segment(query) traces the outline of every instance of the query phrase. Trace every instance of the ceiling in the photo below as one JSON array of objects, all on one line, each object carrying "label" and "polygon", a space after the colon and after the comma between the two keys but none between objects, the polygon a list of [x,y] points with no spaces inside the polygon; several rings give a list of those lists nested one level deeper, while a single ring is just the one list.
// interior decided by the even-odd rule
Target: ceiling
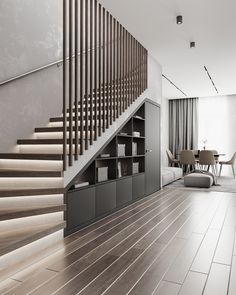
[{"label": "ceiling", "polygon": [[[101,0],[100,2],[145,46],[153,56],[162,66],[163,74],[167,77],[189,97],[213,96],[220,95],[236,94],[236,19],[235,15],[236,9],[236,0],[116,0]],[[163,77],[163,96],[169,98],[186,97]],[[217,88],[219,93],[216,92],[204,68],[205,65]],[[183,15],[183,25],[177,25],[176,21],[176,15]],[[191,40],[196,42],[196,47],[191,49],[189,44]]]}]

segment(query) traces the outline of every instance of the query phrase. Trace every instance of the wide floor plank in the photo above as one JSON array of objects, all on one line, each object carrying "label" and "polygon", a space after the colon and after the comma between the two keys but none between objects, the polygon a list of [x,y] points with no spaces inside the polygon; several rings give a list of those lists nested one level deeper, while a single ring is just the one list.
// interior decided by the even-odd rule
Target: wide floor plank
[{"label": "wide floor plank", "polygon": [[224,227],[222,230],[216,250],[213,261],[217,263],[225,264],[230,265],[232,260],[233,250],[234,244],[235,228],[231,227]]},{"label": "wide floor plank", "polygon": [[192,272],[190,271],[187,276],[182,286],[178,295],[202,295],[203,290],[207,279],[207,276],[208,275],[195,272]]},{"label": "wide floor plank", "polygon": [[179,291],[181,287],[181,285],[177,284],[171,282],[161,281],[156,290],[154,291],[153,295],[175,295],[179,294]]},{"label": "wide floor plank", "polygon": [[206,283],[205,289],[203,294],[206,295],[226,295],[227,293],[228,284],[230,271],[230,267],[229,266],[215,263],[213,263],[210,271],[208,279]]},{"label": "wide floor plank", "polygon": [[164,278],[164,280],[165,280],[181,284],[183,284],[185,278],[191,266],[192,262],[194,258],[203,239],[203,235],[199,234],[192,234],[186,245],[176,259],[166,274]]},{"label": "wide floor plank", "polygon": [[194,271],[203,273],[207,274],[208,273],[211,266],[212,261],[217,244],[220,233],[220,231],[218,230],[209,230],[205,236],[191,267],[191,270]]},{"label": "wide floor plank", "polygon": [[233,256],[233,258],[231,270],[229,285],[229,290],[228,295],[235,295],[236,293],[236,256]]}]

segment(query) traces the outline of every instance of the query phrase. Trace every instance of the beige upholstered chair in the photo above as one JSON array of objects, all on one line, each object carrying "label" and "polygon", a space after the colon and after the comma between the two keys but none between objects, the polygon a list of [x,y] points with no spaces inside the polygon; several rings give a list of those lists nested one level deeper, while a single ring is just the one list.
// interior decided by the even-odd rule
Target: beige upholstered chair
[{"label": "beige upholstered chair", "polygon": [[235,152],[232,158],[228,161],[220,161],[219,164],[221,165],[220,167],[220,171],[219,176],[221,176],[222,166],[224,165],[231,165],[233,173],[234,179],[235,177],[235,172],[234,167],[236,160],[236,152]]},{"label": "beige upholstered chair", "polygon": [[186,166],[186,173],[190,172],[190,170],[191,164],[194,168],[195,171],[196,166],[195,168],[196,162],[195,157],[193,151],[191,150],[182,150],[180,154],[180,163],[182,167]]},{"label": "beige upholstered chair", "polygon": [[169,149],[166,150],[166,151],[168,159],[169,165],[171,167],[176,164],[179,166],[179,160],[175,159],[173,155]]},{"label": "beige upholstered chair", "polygon": [[[218,151],[216,150],[211,150],[213,154],[214,155],[218,155]],[[215,160],[217,164],[219,161],[217,160],[219,160],[217,156],[215,156]]]},{"label": "beige upholstered chair", "polygon": [[209,171],[210,166],[212,169],[212,174],[213,172],[214,176],[217,176],[217,169],[216,162],[213,151],[211,150],[202,150],[199,155],[199,165],[202,167],[207,166],[207,171]]}]

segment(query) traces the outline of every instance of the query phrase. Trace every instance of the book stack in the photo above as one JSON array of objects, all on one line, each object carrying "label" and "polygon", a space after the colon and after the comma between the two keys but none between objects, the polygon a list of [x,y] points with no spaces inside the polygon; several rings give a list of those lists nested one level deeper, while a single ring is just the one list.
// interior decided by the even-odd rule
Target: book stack
[{"label": "book stack", "polygon": [[133,131],[133,136],[136,137],[140,137],[140,132],[136,131]]}]

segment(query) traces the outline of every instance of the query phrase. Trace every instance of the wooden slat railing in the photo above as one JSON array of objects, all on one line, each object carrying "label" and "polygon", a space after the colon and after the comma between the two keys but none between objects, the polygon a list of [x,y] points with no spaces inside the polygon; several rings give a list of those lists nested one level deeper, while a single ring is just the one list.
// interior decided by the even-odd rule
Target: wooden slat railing
[{"label": "wooden slat railing", "polygon": [[96,0],[63,0],[63,152],[64,170],[69,166],[73,165],[73,160],[77,160],[93,143],[141,94],[147,87],[147,73],[148,51]]}]

